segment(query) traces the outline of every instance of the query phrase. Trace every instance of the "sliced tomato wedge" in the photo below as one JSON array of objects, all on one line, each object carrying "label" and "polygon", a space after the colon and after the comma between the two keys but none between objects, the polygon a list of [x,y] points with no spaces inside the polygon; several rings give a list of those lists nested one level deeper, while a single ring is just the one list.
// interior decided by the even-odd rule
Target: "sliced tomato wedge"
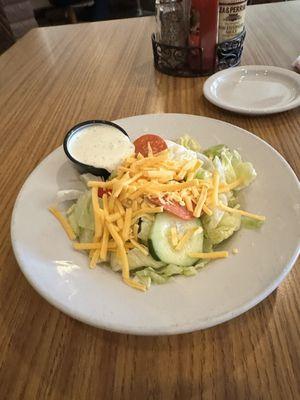
[{"label": "sliced tomato wedge", "polygon": [[145,134],[134,141],[135,149],[136,154],[140,153],[145,157],[147,157],[149,151],[148,144],[149,142],[153,153],[154,154],[155,154],[159,153],[164,150],[167,149],[167,145],[163,138],[157,135],[153,134]]},{"label": "sliced tomato wedge", "polygon": [[164,210],[184,220],[189,220],[194,218],[193,214],[189,211],[185,208],[187,207],[181,205],[177,202],[173,201],[172,204],[167,204],[169,203],[163,204],[162,201],[158,198],[150,198],[149,200],[153,203],[159,206],[162,206]]},{"label": "sliced tomato wedge", "polygon": [[103,188],[98,188],[98,197],[101,198],[102,198],[105,193],[110,194],[111,194],[112,191],[110,190],[111,189],[107,190]]}]

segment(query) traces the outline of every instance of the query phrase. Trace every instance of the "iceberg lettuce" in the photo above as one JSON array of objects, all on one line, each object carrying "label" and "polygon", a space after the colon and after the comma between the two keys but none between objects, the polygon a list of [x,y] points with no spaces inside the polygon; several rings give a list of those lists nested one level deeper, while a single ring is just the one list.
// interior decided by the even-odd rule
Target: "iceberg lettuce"
[{"label": "iceberg lettuce", "polygon": [[255,219],[243,216],[242,216],[241,220],[241,224],[243,228],[250,229],[259,229],[264,223],[264,221],[259,220],[255,220]]},{"label": "iceberg lettuce", "polygon": [[91,193],[90,191],[86,191],[78,198],[77,202],[70,207],[67,212],[67,218],[73,230],[80,242],[88,242],[92,241],[94,233],[94,216],[92,206]]},{"label": "iceberg lettuce", "polygon": [[206,216],[202,217],[202,223],[203,225],[205,238],[207,239],[212,246],[219,244],[233,235],[233,233],[240,229],[241,223],[241,216],[238,214],[233,214],[225,212],[217,225],[215,226],[211,222],[211,218],[214,217]]},{"label": "iceberg lettuce", "polygon": [[151,228],[153,224],[154,223],[142,217],[141,220],[140,226],[140,230],[138,234],[138,238],[140,239],[143,244],[147,245],[150,234]]},{"label": "iceberg lettuce", "polygon": [[185,134],[178,139],[178,143],[188,149],[197,152],[199,152],[201,148],[200,144],[188,134]]},{"label": "iceberg lettuce", "polygon": [[225,182],[229,184],[239,179],[240,179],[242,183],[239,187],[235,188],[235,190],[240,190],[250,185],[257,175],[255,170],[253,166],[250,162],[244,162],[242,159],[240,154],[235,150],[230,150],[227,146],[223,145],[218,145],[208,149],[204,151],[204,154],[213,160],[214,167],[216,168],[220,176],[220,182]]},{"label": "iceberg lettuce", "polygon": [[186,147],[169,140],[166,140],[169,152],[169,158],[176,161],[189,160],[199,159],[203,163],[202,167],[207,170],[211,172],[213,172],[214,168],[212,161],[206,156],[202,153],[200,152],[196,152],[187,148]]},{"label": "iceberg lettuce", "polygon": [[192,276],[197,274],[197,269],[198,269],[204,266],[200,262],[198,266],[182,267],[174,264],[170,264],[164,267],[159,269],[155,269],[151,267],[148,267],[134,272],[134,279],[141,283],[145,284],[148,289],[152,282],[156,284],[162,284],[167,282],[170,277],[177,275]]},{"label": "iceberg lettuce", "polygon": [[197,179],[206,180],[206,181],[211,179],[212,177],[212,172],[209,171],[203,168],[200,168],[197,172],[196,177]]},{"label": "iceberg lettuce", "polygon": [[202,152],[209,158],[212,159],[217,156],[219,157],[222,151],[226,149],[228,149],[228,147],[223,144],[218,144],[220,145],[216,145],[209,148]]},{"label": "iceberg lettuce", "polygon": [[[151,282],[153,282],[157,284],[162,284],[167,282],[168,278],[169,277],[164,276],[161,274],[157,273],[153,268],[149,267],[142,270],[135,272],[135,276],[133,277],[137,277],[141,282],[145,283],[145,278],[148,280],[146,281],[149,286],[147,287],[149,287]],[[150,281],[149,279],[150,277]]]},{"label": "iceberg lettuce", "polygon": [[[129,250],[127,255],[128,257],[128,261],[130,270],[132,270],[144,267],[151,267],[155,269],[161,268],[162,267],[166,265],[165,263],[158,261],[154,260],[150,255],[146,255],[142,253],[139,249],[135,248],[130,250]],[[120,271],[122,268],[120,263],[116,255],[116,253],[111,253],[110,264],[113,271]]]}]

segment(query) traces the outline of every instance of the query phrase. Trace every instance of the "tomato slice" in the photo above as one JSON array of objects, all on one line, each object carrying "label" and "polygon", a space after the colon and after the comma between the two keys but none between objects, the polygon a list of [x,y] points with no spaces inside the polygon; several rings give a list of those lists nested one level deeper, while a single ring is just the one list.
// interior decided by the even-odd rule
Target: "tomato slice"
[{"label": "tomato slice", "polygon": [[98,197],[101,198],[102,198],[105,193],[110,194],[111,194],[112,191],[110,190],[111,189],[107,190],[103,188],[98,188]]},{"label": "tomato slice", "polygon": [[167,204],[169,203],[163,204],[162,201],[158,198],[150,198],[149,200],[153,203],[157,205],[161,206],[165,209],[164,210],[184,220],[189,220],[194,218],[193,214],[189,211],[187,210],[185,206],[180,205],[178,202],[172,201],[172,204]]},{"label": "tomato slice", "polygon": [[153,153],[154,154],[155,154],[159,153],[164,150],[167,149],[167,145],[163,138],[157,135],[153,134],[145,134],[134,141],[135,149],[136,154],[140,153],[145,157],[149,156],[148,155],[148,144],[149,142]]}]

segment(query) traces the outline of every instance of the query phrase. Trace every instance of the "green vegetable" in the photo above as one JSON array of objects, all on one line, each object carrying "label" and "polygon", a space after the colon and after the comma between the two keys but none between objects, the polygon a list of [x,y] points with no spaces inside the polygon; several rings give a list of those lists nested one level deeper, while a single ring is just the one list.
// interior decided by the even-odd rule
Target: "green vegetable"
[{"label": "green vegetable", "polygon": [[240,154],[235,150],[230,150],[227,146],[220,144],[221,145],[214,146],[204,151],[204,154],[213,160],[214,167],[216,168],[220,176],[220,182],[225,182],[228,184],[237,180],[240,179],[242,183],[239,187],[235,188],[235,190],[240,190],[243,188],[248,186],[255,179],[257,175],[255,170],[253,166],[250,162],[243,162]]},{"label": "green vegetable", "polygon": [[193,266],[189,266],[191,267],[185,267],[183,270],[183,275],[186,276],[193,276],[197,274],[197,271],[195,267]]},{"label": "green vegetable", "polygon": [[257,175],[255,170],[253,166],[250,162],[246,162],[238,164],[235,168],[236,176],[236,177],[241,179],[242,183],[239,187],[234,190],[240,190],[250,185]]},{"label": "green vegetable", "polygon": [[149,289],[151,285],[151,278],[148,273],[144,275],[142,274],[138,275],[140,276],[135,275],[132,280],[142,284],[146,286],[147,289]]},{"label": "green vegetable", "polygon": [[221,152],[220,156],[220,160],[222,165],[225,177],[226,183],[230,183],[238,179],[240,179],[242,183],[239,187],[234,190],[239,190],[243,188],[248,186],[255,179],[257,175],[255,170],[253,166],[250,162],[243,162],[241,157],[239,153],[235,150],[231,151],[228,149],[226,149]]},{"label": "green vegetable", "polygon": [[180,236],[182,236],[190,229],[196,229],[202,226],[199,218],[195,218],[188,220],[184,220],[165,212],[163,213],[157,214],[151,230],[149,241],[149,250],[153,257],[158,259],[168,264],[176,264],[182,266],[189,266],[194,264],[197,260],[197,259],[192,258],[187,254],[197,252],[202,252],[203,236],[203,232],[199,232],[192,235],[187,242],[183,245],[182,249],[178,250],[174,249],[170,242],[170,232],[172,227],[175,227]]},{"label": "green vegetable", "polygon": [[204,260],[199,262],[193,266],[196,270],[199,270],[203,268],[210,260],[208,259],[206,260]]},{"label": "green vegetable", "polygon": [[221,152],[226,149],[228,149],[228,147],[223,144],[218,144],[220,145],[216,145],[209,148],[202,152],[206,155],[206,156],[212,159],[217,156],[220,156]]},{"label": "green vegetable", "polygon": [[73,230],[80,242],[91,242],[93,238],[94,232],[94,217],[91,198],[91,191],[86,191],[78,198],[77,202],[70,207],[67,212],[67,218]]},{"label": "green vegetable", "polygon": [[196,178],[199,179],[204,180],[208,180],[212,178],[212,173],[209,171],[203,168],[201,168],[197,171]]},{"label": "green vegetable", "polygon": [[79,241],[82,243],[91,243],[93,240],[94,234],[94,230],[86,229],[81,229],[80,232],[79,237]]},{"label": "green vegetable", "polygon": [[183,267],[173,264],[170,264],[168,265],[160,270],[160,271],[164,276],[169,277],[175,275],[177,275],[182,274],[182,273],[184,269]]},{"label": "green vegetable", "polygon": [[242,228],[243,227],[247,229],[258,229],[263,225],[264,221],[256,220],[255,219],[244,216],[242,216],[241,221]]},{"label": "green vegetable", "polygon": [[185,135],[180,137],[177,143],[185,147],[190,150],[196,151],[196,152],[200,151],[201,147],[199,143],[197,141],[187,134]]},{"label": "green vegetable", "polygon": [[148,289],[152,281],[157,284],[162,284],[167,282],[170,277],[177,275],[192,276],[197,274],[197,269],[203,267],[203,263],[199,263],[199,265],[197,266],[184,267],[173,264],[170,264],[165,267],[156,270],[151,267],[148,267],[138,271],[135,271],[133,279],[141,283],[145,284]]},{"label": "green vegetable", "polygon": [[149,278],[155,283],[158,284],[162,284],[167,282],[168,278],[156,272],[153,268],[149,267],[148,268],[135,272],[135,276],[140,279]]},{"label": "green vegetable", "polygon": [[154,223],[150,221],[143,218],[141,218],[140,231],[138,234],[138,238],[140,239],[143,244],[147,245],[150,234],[151,228],[153,224]]},{"label": "green vegetable", "polygon": [[[204,237],[203,244],[203,252],[208,253],[212,252],[213,250],[213,245],[212,241],[208,237]],[[203,262],[205,262],[204,260]]]},{"label": "green vegetable", "polygon": [[75,210],[76,204],[73,204],[67,211],[67,218],[70,224],[72,229],[76,235],[78,237],[80,233],[80,228],[77,222],[77,220],[75,216]]},{"label": "green vegetable", "polygon": [[[142,253],[139,249],[136,248],[132,249],[128,252],[128,261],[130,270],[133,270],[138,268],[147,267],[151,267],[155,269],[161,268],[162,267],[166,265],[165,263],[154,260],[150,255],[146,255]],[[110,262],[111,266],[114,271],[120,271],[122,268],[118,259],[116,255],[116,253],[111,253],[111,258]]]},{"label": "green vegetable", "polygon": [[238,200],[236,196],[232,193],[234,192],[228,192],[230,193],[226,193],[228,205],[229,207],[233,208],[237,206],[239,206]]},{"label": "green vegetable", "polygon": [[220,183],[226,183],[226,179],[225,172],[224,168],[220,159],[217,155],[213,160],[213,163],[214,167],[217,171],[219,175],[220,179]]},{"label": "green vegetable", "polygon": [[210,241],[211,245],[215,245],[220,243],[230,237],[236,231],[240,229],[241,223],[241,216],[238,214],[232,214],[225,212],[223,216],[220,221],[216,227],[212,227],[210,221],[211,223],[211,217],[207,216],[202,217],[202,221],[205,235],[205,238]]}]

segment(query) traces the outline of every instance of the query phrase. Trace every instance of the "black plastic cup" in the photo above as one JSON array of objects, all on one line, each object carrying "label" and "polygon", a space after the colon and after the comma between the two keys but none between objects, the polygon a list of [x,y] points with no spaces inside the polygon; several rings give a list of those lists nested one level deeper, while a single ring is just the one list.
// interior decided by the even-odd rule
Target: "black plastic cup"
[{"label": "black plastic cup", "polygon": [[111,172],[110,172],[104,168],[98,168],[91,165],[86,164],[79,161],[74,158],[69,151],[69,145],[70,139],[74,137],[74,135],[78,134],[81,130],[88,126],[95,125],[108,125],[113,127],[117,129],[125,135],[129,137],[127,133],[123,128],[116,124],[112,122],[104,120],[88,120],[90,121],[85,121],[78,124],[71,128],[67,133],[64,139],[63,144],[64,151],[66,155],[80,173],[90,173],[94,175],[103,177],[105,181],[109,176]]}]

